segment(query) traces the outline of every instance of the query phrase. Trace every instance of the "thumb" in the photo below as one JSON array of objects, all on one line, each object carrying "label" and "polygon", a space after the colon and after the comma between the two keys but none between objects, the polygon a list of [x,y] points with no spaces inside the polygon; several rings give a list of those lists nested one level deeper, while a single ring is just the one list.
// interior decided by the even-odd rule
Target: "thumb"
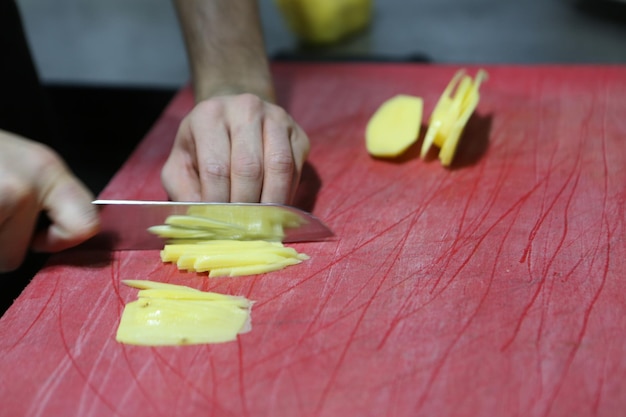
[{"label": "thumb", "polygon": [[45,195],[42,205],[43,210],[47,213],[51,223],[46,229],[38,232],[33,239],[32,246],[33,251],[48,252],[57,252],[79,244],[93,236],[98,232],[100,224],[98,211],[91,203],[93,197],[89,190],[70,173],[65,172],[52,184],[50,190]]}]

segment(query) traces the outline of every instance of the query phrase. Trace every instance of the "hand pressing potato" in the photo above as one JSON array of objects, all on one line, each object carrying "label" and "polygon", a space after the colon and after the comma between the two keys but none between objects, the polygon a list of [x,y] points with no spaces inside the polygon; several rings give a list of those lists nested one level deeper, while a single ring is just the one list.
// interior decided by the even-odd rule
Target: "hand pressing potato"
[{"label": "hand pressing potato", "polygon": [[258,202],[291,203],[298,185],[302,168],[309,151],[309,141],[307,135],[282,108],[251,94],[239,94],[214,97],[200,102],[186,117],[180,125],[172,151],[162,171],[162,182],[171,199],[183,201]]}]

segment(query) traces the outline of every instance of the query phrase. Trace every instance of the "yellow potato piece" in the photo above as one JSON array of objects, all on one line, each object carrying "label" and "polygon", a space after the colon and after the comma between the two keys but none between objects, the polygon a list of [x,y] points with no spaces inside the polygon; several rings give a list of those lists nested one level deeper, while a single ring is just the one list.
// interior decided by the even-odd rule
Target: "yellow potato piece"
[{"label": "yellow potato piece", "polygon": [[200,290],[184,286],[179,285],[146,280],[121,280],[125,285],[142,290],[147,289],[172,290],[170,291],[185,291],[200,292]]},{"label": "yellow potato piece", "polygon": [[423,102],[421,98],[408,95],[398,95],[386,101],[380,106],[368,122],[366,129],[366,149],[372,155],[378,157],[396,157],[406,151],[418,138],[422,120]]},{"label": "yellow potato piece", "polygon": [[238,306],[244,308],[250,307],[250,301],[243,297],[231,296],[213,292],[195,291],[175,290],[177,291],[161,289],[146,289],[138,292],[138,298],[151,298],[170,299],[187,300],[206,301],[230,303]]},{"label": "yellow potato piece", "polygon": [[121,343],[148,346],[184,345],[206,343],[221,343],[235,340],[238,334],[244,333],[250,330],[250,311],[253,303],[246,298],[202,291],[183,286],[139,280],[126,280],[125,284],[138,288],[143,288],[138,295],[138,300],[129,303],[125,306],[116,335],[116,340]]},{"label": "yellow potato piece", "polygon": [[[303,224],[307,221],[294,212],[279,206],[252,206],[232,204],[227,208],[221,205],[191,206],[185,215],[171,215],[165,221],[165,225],[153,226],[149,231],[162,237],[176,239],[206,239],[255,240],[282,241],[285,236],[285,229],[297,227]],[[186,232],[184,230],[192,230],[197,232]]]},{"label": "yellow potato piece", "polygon": [[421,158],[425,157],[433,145],[440,147],[439,158],[443,166],[447,166],[451,164],[455,154],[461,134],[479,101],[479,86],[485,80],[487,75],[484,70],[479,70],[474,79],[465,74],[465,70],[458,70],[442,94],[430,117],[429,124],[421,150]]},{"label": "yellow potato piece", "polygon": [[226,209],[221,205],[203,205],[190,207],[186,215],[172,215],[165,220],[165,224],[149,227],[150,232],[169,239],[160,252],[161,261],[175,263],[180,270],[199,272],[209,272],[209,276],[234,276],[254,274],[276,270],[308,259],[307,255],[298,253],[295,249],[284,246],[281,241],[285,234],[285,228],[296,227],[307,221],[294,212],[278,206],[250,206],[233,204]]},{"label": "yellow potato piece", "polygon": [[264,252],[259,253],[253,252],[254,253],[242,254],[228,254],[206,255],[198,256],[194,262],[193,269],[198,272],[202,272],[224,268],[232,268],[240,266],[258,265],[262,265],[280,262],[286,258],[272,253]]},{"label": "yellow potato piece", "polygon": [[216,235],[211,231],[200,229],[196,229],[173,226],[165,224],[166,225],[161,225],[151,226],[148,231],[160,237],[170,239],[209,239],[214,237]]},{"label": "yellow potato piece", "polygon": [[304,260],[309,259],[308,255],[298,252],[293,248],[284,246],[281,242],[220,240],[191,244],[169,244],[165,245],[160,255],[163,262],[169,262],[176,263],[178,269],[199,272],[209,272],[209,277],[226,276],[236,276],[258,274],[278,270],[290,265],[294,265]]},{"label": "yellow potato piece", "polygon": [[303,41],[307,43],[322,44],[335,42],[366,27],[371,20],[372,10],[372,0],[275,0],[277,5],[289,28]]},{"label": "yellow potato piece", "polygon": [[174,242],[165,245],[160,254],[163,262],[176,262],[181,255],[190,255],[194,254],[199,255],[210,253],[242,253],[242,251],[259,250],[285,250],[293,253],[295,250],[291,248],[285,247],[280,242],[254,241],[220,240],[211,240],[207,241],[199,241],[193,244],[183,243],[179,244]]},{"label": "yellow potato piece", "polygon": [[173,226],[196,229],[205,229],[210,231],[221,230],[230,230],[245,231],[244,227],[234,224],[221,221],[211,218],[199,216],[185,215],[171,215],[166,218],[165,224]]},{"label": "yellow potato piece", "polygon": [[142,298],[126,305],[122,317],[116,336],[116,341],[127,344],[153,346],[198,344],[203,343],[219,343],[233,341],[245,326],[248,315],[246,311],[235,305],[225,305],[221,303],[198,301]]},{"label": "yellow potato piece", "polygon": [[225,276],[231,276],[229,277],[261,274],[282,269],[290,265],[294,265],[301,262],[301,259],[291,258],[286,258],[277,262],[264,264],[257,264],[223,268],[214,269],[210,270],[209,275],[210,278]]}]

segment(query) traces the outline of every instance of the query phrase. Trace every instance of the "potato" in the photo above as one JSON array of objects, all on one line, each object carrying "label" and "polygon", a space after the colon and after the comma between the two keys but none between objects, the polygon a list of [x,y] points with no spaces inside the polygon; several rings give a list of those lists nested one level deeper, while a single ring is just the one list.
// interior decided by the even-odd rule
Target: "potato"
[{"label": "potato", "polygon": [[400,94],[386,101],[380,106],[368,122],[366,129],[366,149],[372,156],[389,158],[396,157],[404,152],[414,143],[418,140],[422,120],[423,104],[423,98]]},{"label": "potato", "polygon": [[252,302],[243,297],[201,291],[183,286],[138,280],[126,280],[125,284],[141,289],[137,300],[126,304],[116,334],[116,340],[121,343],[146,346],[185,345],[207,343],[221,343],[236,340],[237,335],[251,330],[250,317]]}]

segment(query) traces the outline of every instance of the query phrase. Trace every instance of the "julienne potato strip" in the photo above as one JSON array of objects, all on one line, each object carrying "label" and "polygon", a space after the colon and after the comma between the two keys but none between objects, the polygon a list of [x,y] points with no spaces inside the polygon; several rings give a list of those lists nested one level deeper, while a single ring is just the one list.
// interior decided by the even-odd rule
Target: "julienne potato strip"
[{"label": "julienne potato strip", "polygon": [[208,272],[209,277],[254,275],[282,269],[290,265],[295,265],[309,258],[306,254],[298,253],[295,249],[283,246],[282,242],[222,240],[212,240],[193,244],[166,244],[160,254],[162,261],[176,263],[179,269],[198,272]]},{"label": "julienne potato strip", "polygon": [[169,346],[227,342],[236,340],[237,335],[250,331],[251,327],[250,316],[253,302],[243,297],[201,291],[189,287],[143,280],[126,280],[122,282],[129,286],[140,289],[137,300],[126,304],[115,338],[119,343],[144,346]]}]

